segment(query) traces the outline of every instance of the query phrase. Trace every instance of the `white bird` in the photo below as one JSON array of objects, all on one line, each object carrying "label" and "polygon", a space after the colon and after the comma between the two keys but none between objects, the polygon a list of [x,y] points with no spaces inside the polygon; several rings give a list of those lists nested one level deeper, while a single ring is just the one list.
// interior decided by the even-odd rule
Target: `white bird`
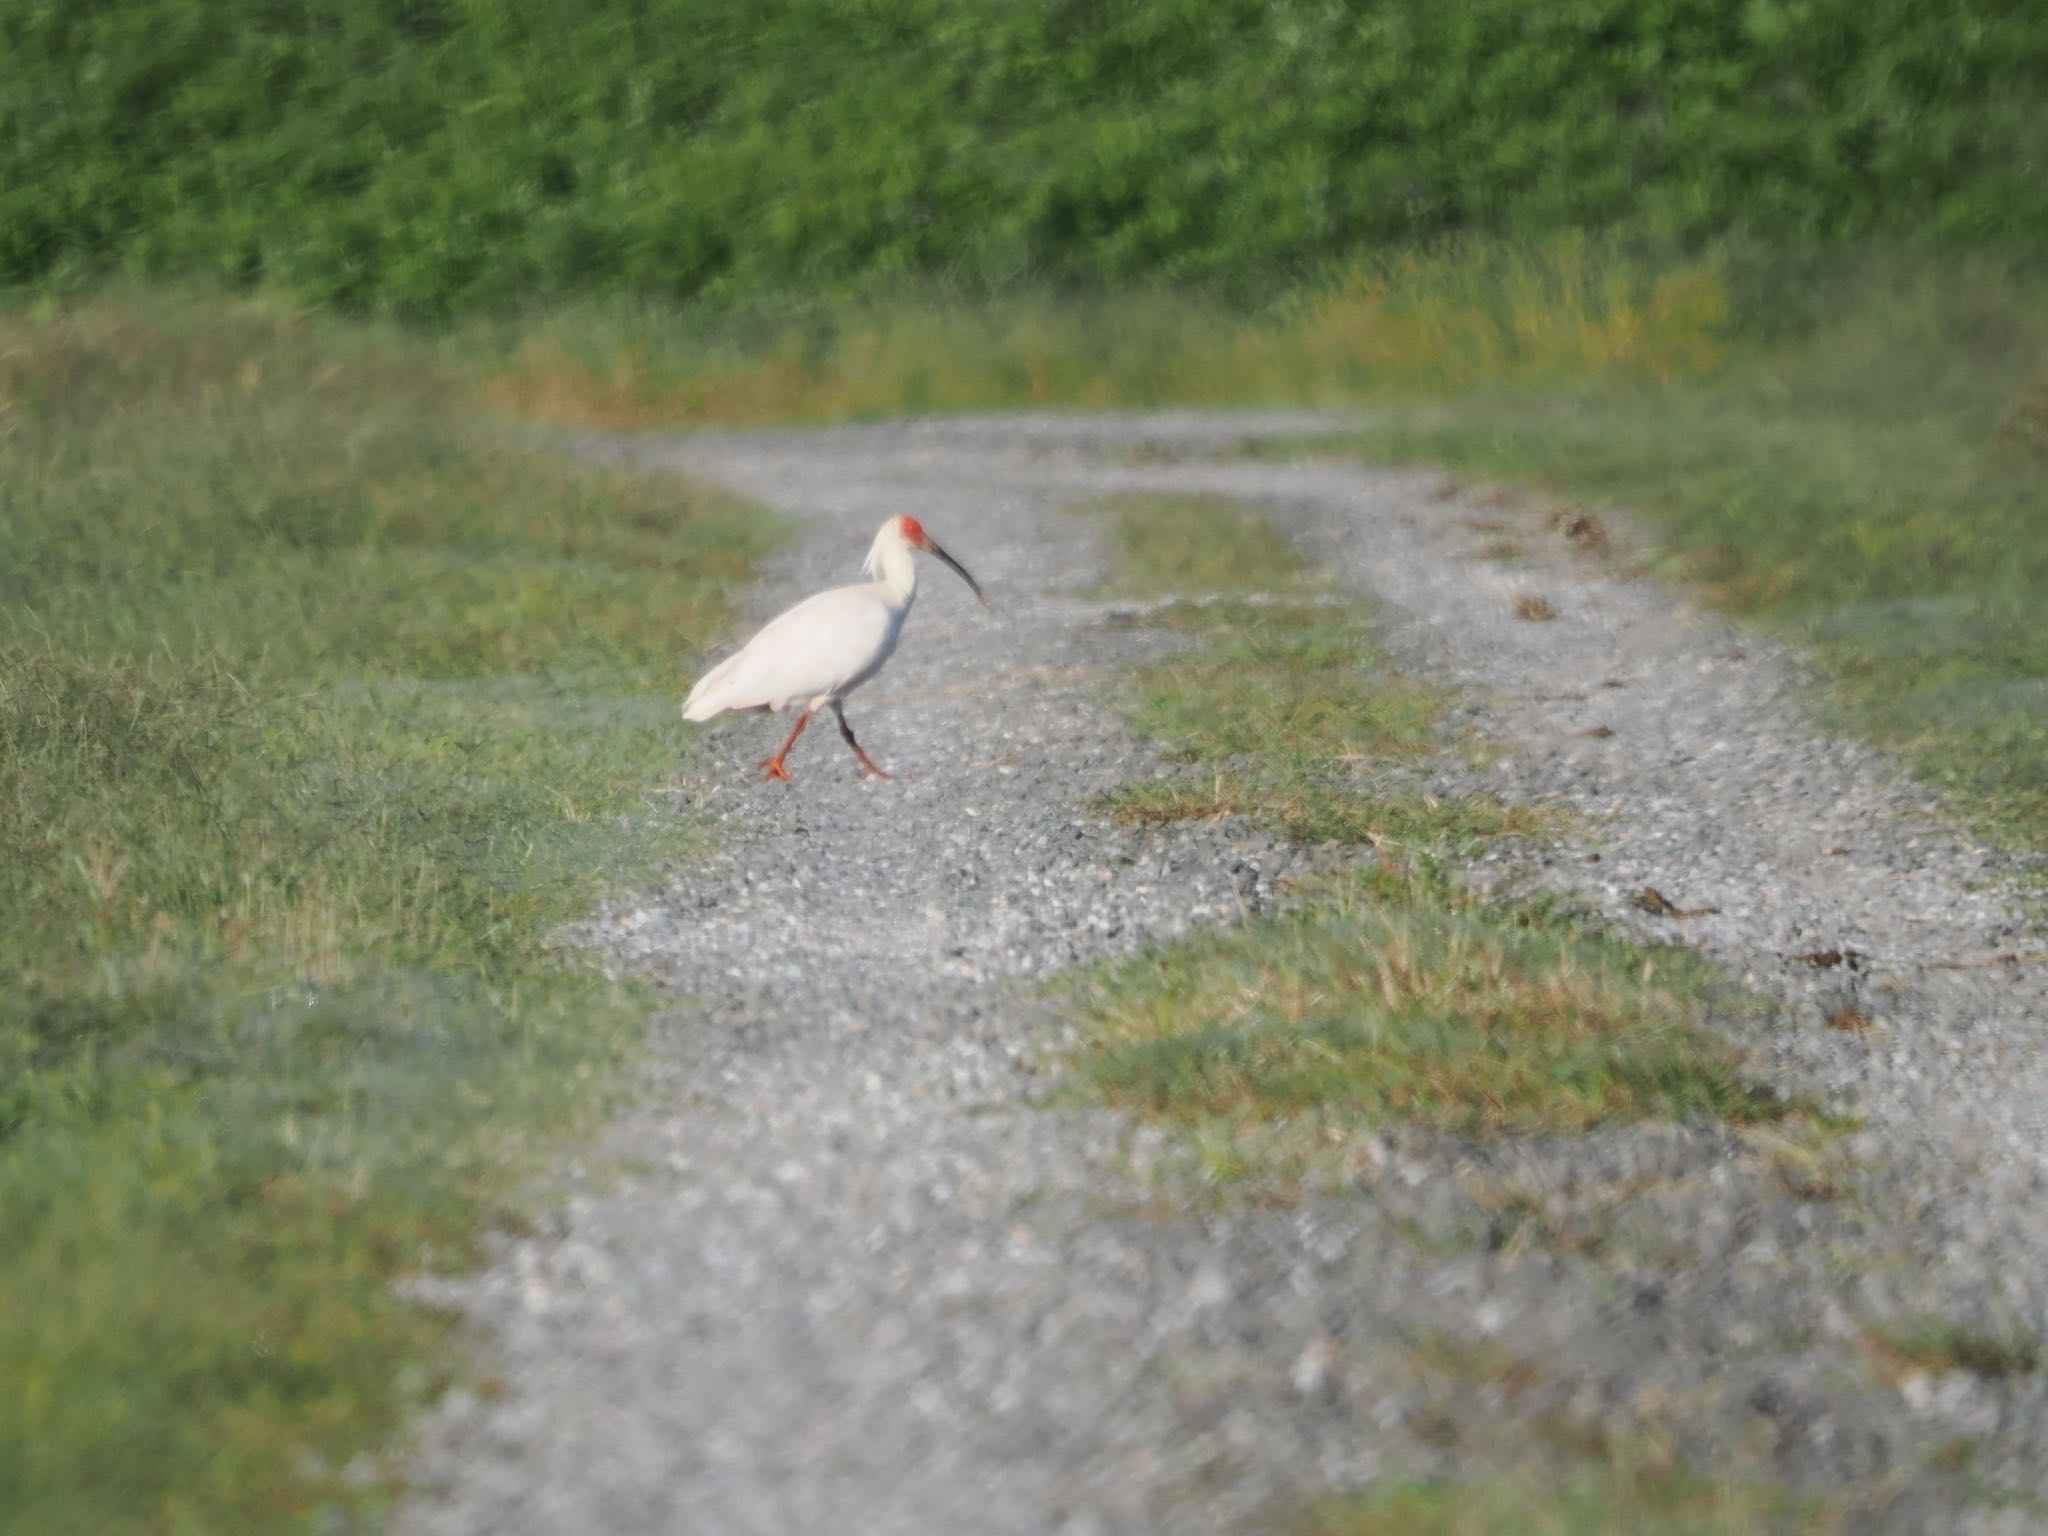
[{"label": "white bird", "polygon": [[892,517],[881,526],[866,557],[864,571],[872,580],[819,593],[788,609],[765,625],[742,649],[699,679],[681,707],[684,721],[706,721],[727,710],[779,711],[801,705],[801,713],[777,753],[761,762],[768,778],[790,781],[784,760],[816,710],[829,705],[864,775],[889,778],[862,750],[843,712],[844,697],[876,675],[893,653],[916,594],[917,576],[912,550],[924,550],[951,567],[985,604],[983,591],[967,569],[929,538],[914,516]]}]

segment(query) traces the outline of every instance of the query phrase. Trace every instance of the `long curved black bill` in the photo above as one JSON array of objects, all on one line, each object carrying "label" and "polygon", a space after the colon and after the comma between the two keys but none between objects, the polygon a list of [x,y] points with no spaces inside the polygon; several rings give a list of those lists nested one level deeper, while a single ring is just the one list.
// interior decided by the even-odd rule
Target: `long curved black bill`
[{"label": "long curved black bill", "polygon": [[985,606],[987,601],[985,594],[973,576],[953,557],[941,547],[927,537],[923,545],[924,549],[952,569],[971,588],[979,602]]}]

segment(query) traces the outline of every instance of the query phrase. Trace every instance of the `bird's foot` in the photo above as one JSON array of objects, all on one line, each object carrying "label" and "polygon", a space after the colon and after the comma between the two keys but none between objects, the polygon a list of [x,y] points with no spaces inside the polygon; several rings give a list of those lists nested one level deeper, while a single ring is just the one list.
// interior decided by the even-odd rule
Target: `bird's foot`
[{"label": "bird's foot", "polygon": [[761,760],[758,766],[765,769],[764,778],[786,782],[794,782],[780,756]]}]

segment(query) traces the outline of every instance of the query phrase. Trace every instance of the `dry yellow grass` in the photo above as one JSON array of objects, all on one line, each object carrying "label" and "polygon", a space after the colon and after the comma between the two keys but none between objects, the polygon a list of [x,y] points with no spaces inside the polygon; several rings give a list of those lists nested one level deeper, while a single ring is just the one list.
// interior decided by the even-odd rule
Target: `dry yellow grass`
[{"label": "dry yellow grass", "polygon": [[1652,271],[1572,239],[1535,250],[1469,243],[1352,269],[1253,311],[1183,294],[1139,293],[1108,300],[1015,297],[984,304],[932,297],[766,319],[746,327],[670,312],[565,315],[523,332],[485,373],[484,395],[506,412],[585,429],[815,420],[998,406],[1112,407],[1155,403],[1345,402],[1391,388],[1440,390],[1511,379],[1624,375],[1658,380],[1703,371],[1720,361],[1728,301],[1722,276],[1707,262]]}]

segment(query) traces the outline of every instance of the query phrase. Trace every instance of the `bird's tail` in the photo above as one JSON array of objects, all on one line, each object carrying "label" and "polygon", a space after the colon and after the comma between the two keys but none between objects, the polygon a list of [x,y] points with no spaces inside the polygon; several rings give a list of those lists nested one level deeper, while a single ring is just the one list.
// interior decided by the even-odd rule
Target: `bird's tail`
[{"label": "bird's tail", "polygon": [[705,674],[694,686],[682,704],[681,713],[684,721],[699,722],[709,720],[725,710],[727,705],[724,699],[725,685],[740,659],[740,655],[735,655]]}]

